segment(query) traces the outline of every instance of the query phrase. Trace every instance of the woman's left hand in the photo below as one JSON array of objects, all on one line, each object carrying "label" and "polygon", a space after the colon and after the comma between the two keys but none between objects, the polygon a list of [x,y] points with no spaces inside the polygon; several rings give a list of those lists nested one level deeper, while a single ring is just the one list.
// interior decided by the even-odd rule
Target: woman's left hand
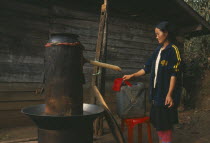
[{"label": "woman's left hand", "polygon": [[166,105],[168,105],[168,108],[172,107],[174,105],[172,97],[169,93],[166,97],[165,104]]}]

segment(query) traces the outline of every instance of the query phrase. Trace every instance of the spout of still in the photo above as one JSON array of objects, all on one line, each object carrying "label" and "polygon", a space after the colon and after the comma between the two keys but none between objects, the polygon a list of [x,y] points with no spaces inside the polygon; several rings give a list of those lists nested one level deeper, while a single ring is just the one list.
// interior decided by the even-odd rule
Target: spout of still
[{"label": "spout of still", "polygon": [[84,58],[84,61],[96,66],[97,66],[110,69],[117,71],[122,71],[122,69],[118,66],[110,64],[104,63],[97,61],[89,60]]}]

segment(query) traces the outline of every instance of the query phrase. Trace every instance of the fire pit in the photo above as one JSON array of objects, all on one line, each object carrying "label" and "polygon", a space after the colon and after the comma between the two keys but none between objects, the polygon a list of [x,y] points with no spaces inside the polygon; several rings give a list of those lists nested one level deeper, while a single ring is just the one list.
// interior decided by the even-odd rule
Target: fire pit
[{"label": "fire pit", "polygon": [[83,49],[82,46],[78,40],[77,35],[69,34],[52,34],[49,41],[46,45],[45,66],[45,104],[38,105],[29,107],[22,109],[22,112],[30,117],[35,123],[38,127],[38,143],[93,143],[93,123],[94,119],[103,113],[104,109],[96,105],[87,104],[83,104],[83,91],[82,84],[84,83],[84,79],[82,71],[83,61],[83,57],[82,53]]},{"label": "fire pit", "polygon": [[45,109],[46,105],[44,104],[40,104],[42,105],[37,105],[29,107],[22,109],[22,112],[30,117],[35,123],[38,127],[38,143],[92,143],[93,141],[93,122],[95,119],[97,117],[102,113],[104,109],[103,108],[96,105],[87,104],[83,104],[83,112],[85,112],[81,115],[64,116],[48,115],[45,113]]}]

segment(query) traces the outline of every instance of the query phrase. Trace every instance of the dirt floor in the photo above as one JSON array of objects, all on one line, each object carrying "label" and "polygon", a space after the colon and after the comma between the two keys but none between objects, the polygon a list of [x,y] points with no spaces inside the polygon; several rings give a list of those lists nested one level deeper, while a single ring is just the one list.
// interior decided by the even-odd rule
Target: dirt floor
[{"label": "dirt floor", "polygon": [[[176,125],[174,129],[174,133],[173,140],[174,143],[210,143],[210,109],[208,110],[190,110],[182,112],[179,113],[180,124]],[[22,127],[6,129],[1,129],[0,132],[0,142],[3,143],[37,143],[37,129],[34,125],[29,127]],[[115,143],[115,141],[107,125],[105,125],[104,134],[103,136],[99,137],[94,137],[94,143]],[[154,129],[152,129],[152,134],[154,143],[158,143],[158,139],[156,133]],[[143,143],[146,143],[147,141],[146,127],[144,125],[143,134]],[[135,143],[137,143],[136,137],[137,131],[135,128]],[[127,138],[126,129],[123,135]]]},{"label": "dirt floor", "polygon": [[206,71],[202,81],[201,84],[201,89],[198,94],[195,98],[196,102],[195,109],[193,109],[182,112],[179,113],[179,117],[180,123],[175,130],[174,141],[175,143],[177,142],[182,143],[186,142],[193,143],[210,143],[210,95],[210,71]]},{"label": "dirt floor", "polygon": [[[196,108],[194,109],[189,109],[182,111],[179,112],[179,119],[180,123],[174,127],[173,143],[210,143],[210,87],[210,72],[207,72],[202,83],[202,87],[198,97],[197,96],[197,101]],[[29,127],[21,127],[6,129],[0,129],[0,143],[37,143],[37,129],[34,125]],[[105,121],[104,130],[104,135],[100,137],[94,137],[94,143],[115,143],[114,139],[106,123]],[[158,143],[158,139],[156,133],[154,129],[152,129],[153,142]],[[143,143],[146,143],[147,141],[146,127],[144,125],[143,134]],[[125,129],[124,136],[127,137],[126,131]],[[137,130],[135,130],[135,137],[137,133]],[[135,138],[135,143],[137,143],[137,141]],[[117,122],[120,122],[119,118]]]}]

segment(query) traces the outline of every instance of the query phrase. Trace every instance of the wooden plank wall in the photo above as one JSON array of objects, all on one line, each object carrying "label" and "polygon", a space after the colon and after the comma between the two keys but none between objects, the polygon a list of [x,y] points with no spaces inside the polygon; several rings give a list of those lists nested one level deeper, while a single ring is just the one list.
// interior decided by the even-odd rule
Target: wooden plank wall
[{"label": "wooden plank wall", "polygon": [[5,84],[0,83],[0,115],[1,113],[0,120],[0,128],[12,127],[24,125],[28,125],[32,124],[32,121],[27,117],[21,113],[21,110],[22,108],[38,104],[43,104],[43,97],[38,94],[34,93],[38,86],[39,88],[41,85],[42,84],[34,83],[3,83]]},{"label": "wooden plank wall", "polygon": [[49,26],[48,17],[48,9],[32,5],[26,4],[16,0],[10,1],[3,1],[1,4],[0,21],[1,19],[0,26],[0,34],[1,38],[0,39],[1,44],[0,53],[0,66],[5,68],[0,68],[0,82],[43,82],[43,68],[44,62],[43,58],[44,54],[44,46],[43,46],[46,42],[48,38],[49,30],[48,31]]},{"label": "wooden plank wall", "polygon": [[[97,37],[99,19],[99,15],[75,10],[67,9],[60,6],[53,6],[49,8],[45,6],[31,4],[23,1],[13,0],[7,1],[5,0],[0,13],[0,36],[1,34],[0,56],[0,127],[6,127],[25,124],[26,120],[29,122],[20,112],[20,108],[35,104],[43,103],[42,97],[34,94],[35,90],[40,87],[44,76],[44,45],[47,41],[49,33],[58,32],[67,32],[80,35],[79,39],[85,47],[84,57],[94,60],[95,49]],[[156,46],[156,42],[152,26],[143,24],[139,22],[114,17],[110,17],[109,19],[107,63],[114,64],[120,66],[125,74],[133,73],[143,67],[143,64],[150,55]],[[86,79],[86,83],[84,86],[84,102],[90,102],[90,82],[93,65],[86,64],[83,66]],[[106,91],[107,89],[106,95],[110,95],[113,94],[111,88],[114,78],[123,76],[114,71],[107,70],[106,80],[107,78]],[[109,103],[114,105],[113,98],[109,98]],[[10,124],[15,122],[15,124]]]},{"label": "wooden plank wall", "polygon": [[[138,22],[130,21],[124,19],[120,19],[116,17],[110,17],[109,20],[108,41],[108,45],[107,63],[115,64],[122,68],[124,73],[131,73],[143,67],[143,65],[148,57],[149,57],[156,46],[156,40],[153,33],[153,27],[149,25],[144,25]],[[99,19],[98,15],[88,13],[79,11],[71,11],[67,9],[55,6],[53,8],[53,14],[54,18],[51,27],[51,32],[68,32],[80,35],[79,39],[85,47],[84,56],[89,59],[94,59],[96,41],[97,39],[98,25]],[[91,78],[90,79],[90,74],[92,70],[92,66],[87,63],[84,67],[84,71],[86,75],[87,82],[89,82]],[[107,70],[107,78],[119,76],[119,73],[115,72],[116,71]]]},{"label": "wooden plank wall", "polygon": [[0,128],[12,127],[16,126],[32,124],[31,120],[30,120],[24,115],[19,111],[24,107],[37,104],[43,103],[43,100],[41,96],[35,94],[35,90],[42,86],[39,84],[43,82],[44,54],[44,45],[48,38],[49,31],[48,12],[47,8],[29,4],[22,2],[24,1],[10,0],[12,1],[1,0],[0,25],[0,81]]}]

